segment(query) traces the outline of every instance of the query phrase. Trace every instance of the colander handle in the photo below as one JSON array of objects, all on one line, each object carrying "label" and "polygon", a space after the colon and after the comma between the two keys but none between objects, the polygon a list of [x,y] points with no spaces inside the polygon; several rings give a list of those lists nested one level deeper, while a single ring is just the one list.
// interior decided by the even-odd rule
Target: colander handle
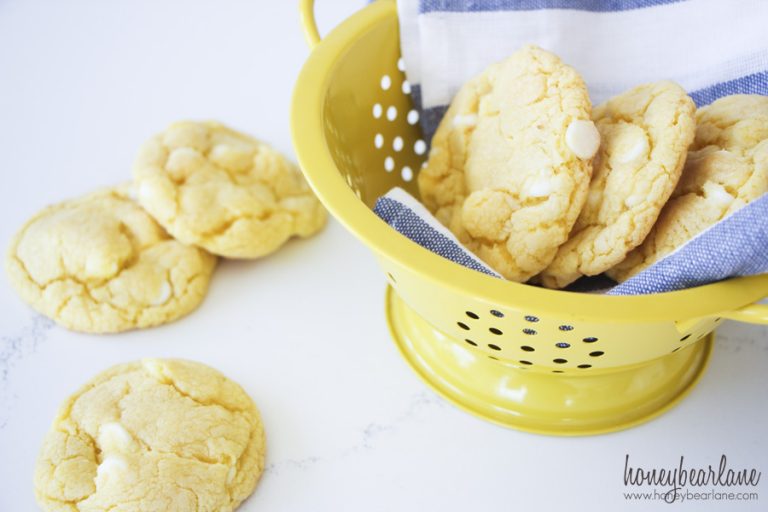
[{"label": "colander handle", "polygon": [[301,23],[306,40],[311,49],[315,47],[321,40],[317,26],[314,13],[314,0],[300,0],[300,4],[299,6]]},{"label": "colander handle", "polygon": [[768,304],[751,304],[740,309],[720,314],[724,318],[744,322],[756,324],[764,324],[768,325]]}]

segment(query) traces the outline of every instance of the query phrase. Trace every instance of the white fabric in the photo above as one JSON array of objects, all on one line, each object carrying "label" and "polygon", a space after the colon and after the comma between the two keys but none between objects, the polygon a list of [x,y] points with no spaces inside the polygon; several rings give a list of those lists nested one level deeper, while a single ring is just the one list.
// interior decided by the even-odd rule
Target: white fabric
[{"label": "white fabric", "polygon": [[492,63],[504,59],[525,43],[533,43],[555,53],[581,73],[588,85],[593,102],[597,104],[609,97],[641,83],[665,79],[675,80],[690,92],[756,71],[768,70],[768,0],[695,0],[613,12],[596,12],[571,9],[548,9],[474,12],[428,12],[419,14],[420,0],[398,0],[402,46],[408,80],[421,88],[421,106],[425,109],[447,105],[463,83]]}]

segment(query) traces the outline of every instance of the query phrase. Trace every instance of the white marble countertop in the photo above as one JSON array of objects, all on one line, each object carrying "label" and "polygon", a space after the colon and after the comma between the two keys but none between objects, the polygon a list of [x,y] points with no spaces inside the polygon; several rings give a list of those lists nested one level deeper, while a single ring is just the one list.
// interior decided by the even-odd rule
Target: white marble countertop
[{"label": "white marble countertop", "polygon": [[[724,453],[730,465],[768,471],[768,376],[768,329],[728,322],[720,329],[710,369],[690,396],[675,409],[650,423],[616,434],[582,438],[551,438],[502,429],[460,412],[427,389],[407,367],[389,338],[383,314],[385,281],[367,250],[333,221],[324,232],[311,240],[290,242],[280,253],[261,261],[221,263],[203,306],[188,318],[163,327],[113,336],[92,336],[68,332],[32,312],[12,291],[4,274],[0,278],[0,512],[35,511],[31,477],[37,450],[60,402],[86,380],[112,364],[149,356],[185,357],[208,363],[242,384],[261,408],[268,437],[267,469],[254,495],[242,507],[243,511],[536,510],[667,510],[662,502],[628,502],[623,496],[624,457],[646,467],[673,467],[682,455],[694,465],[717,464]],[[175,0],[126,2],[4,0],[0,2],[0,215],[0,240],[4,246],[21,223],[43,205],[128,179],[132,156],[143,139],[178,118],[215,118],[252,133],[291,153],[288,116],[292,83],[308,53],[299,29],[296,2]],[[756,488],[760,501],[711,501],[679,504],[684,510],[765,510],[768,476]],[[319,1],[321,30],[327,30],[363,3],[356,0]]]}]

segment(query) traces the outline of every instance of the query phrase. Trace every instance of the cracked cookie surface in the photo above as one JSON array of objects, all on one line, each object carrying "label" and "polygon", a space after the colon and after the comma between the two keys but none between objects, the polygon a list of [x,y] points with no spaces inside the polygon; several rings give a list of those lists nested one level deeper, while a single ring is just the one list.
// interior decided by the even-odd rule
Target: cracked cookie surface
[{"label": "cracked cookie surface", "polygon": [[680,181],[646,240],[607,274],[620,283],[666,256],[698,234],[768,191],[768,97],[757,95],[732,95],[720,99],[698,110],[696,117],[697,125],[695,139],[688,156]]},{"label": "cracked cookie surface", "polygon": [[593,276],[602,273],[622,261],[631,250],[641,244],[650,231],[680,178],[688,148],[693,141],[695,128],[695,105],[683,89],[673,82],[664,81],[639,86],[610,99],[593,110],[593,117],[601,137],[601,146],[593,165],[593,174],[586,201],[567,242],[560,247],[553,261],[540,276],[541,283],[550,288],[563,288],[583,275]]},{"label": "cracked cookie surface", "polygon": [[257,258],[273,252],[293,236],[308,237],[325,225],[327,214],[308,186],[297,167],[264,143],[212,121],[204,122],[185,121],[172,124],[165,132],[152,138],[142,146],[133,168],[139,202],[169,233],[182,242],[201,247],[214,254],[234,258]]},{"label": "cracked cookie surface", "polygon": [[171,238],[128,194],[128,186],[100,191],[48,207],[33,217],[18,233],[12,241],[7,254],[6,268],[11,282],[22,298],[40,312],[66,327],[77,331],[105,333],[152,326],[172,321],[192,311],[204,298],[215,263],[215,257],[198,248],[187,246]]},{"label": "cracked cookie surface", "polygon": [[504,61],[493,65],[463,86],[454,99],[435,133],[427,165],[419,174],[418,182],[423,203],[466,246],[507,279],[523,282],[543,270],[551,261],[557,249],[566,239],[584,202],[592,170],[591,159],[599,146],[599,136],[590,118],[591,105],[584,82],[574,69],[562,63],[558,57],[535,46],[526,46]]},{"label": "cracked cookie surface", "polygon": [[149,359],[112,367],[91,380],[64,403],[43,443],[35,469],[35,490],[38,503],[48,512],[103,512],[113,510],[128,512],[158,512],[175,511],[230,512],[252,493],[264,467],[265,444],[263,427],[256,406],[241,387],[210,367],[190,361]]}]

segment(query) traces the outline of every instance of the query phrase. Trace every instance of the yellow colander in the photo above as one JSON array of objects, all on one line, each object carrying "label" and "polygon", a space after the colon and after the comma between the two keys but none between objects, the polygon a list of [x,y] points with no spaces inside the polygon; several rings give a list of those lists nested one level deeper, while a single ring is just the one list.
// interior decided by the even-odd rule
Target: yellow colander
[{"label": "yellow colander", "polygon": [[705,369],[712,347],[714,329],[724,318],[768,324],[768,306],[753,304],[768,294],[768,275],[734,279],[682,291],[646,296],[619,297],[556,291],[496,279],[453,263],[415,244],[380,220],[371,209],[378,198],[397,185],[417,196],[415,177],[425,158],[417,112],[412,107],[400,57],[397,12],[394,0],[379,0],[356,13],[320,41],[313,14],[313,1],[301,1],[302,21],[312,52],[299,76],[294,92],[291,121],[293,139],[301,167],[311,185],[330,213],[374,252],[389,281],[385,310],[392,335],[403,356],[426,383],[459,407],[498,424],[537,433],[576,435],[610,432],[638,424],[670,408],[690,390]]}]

